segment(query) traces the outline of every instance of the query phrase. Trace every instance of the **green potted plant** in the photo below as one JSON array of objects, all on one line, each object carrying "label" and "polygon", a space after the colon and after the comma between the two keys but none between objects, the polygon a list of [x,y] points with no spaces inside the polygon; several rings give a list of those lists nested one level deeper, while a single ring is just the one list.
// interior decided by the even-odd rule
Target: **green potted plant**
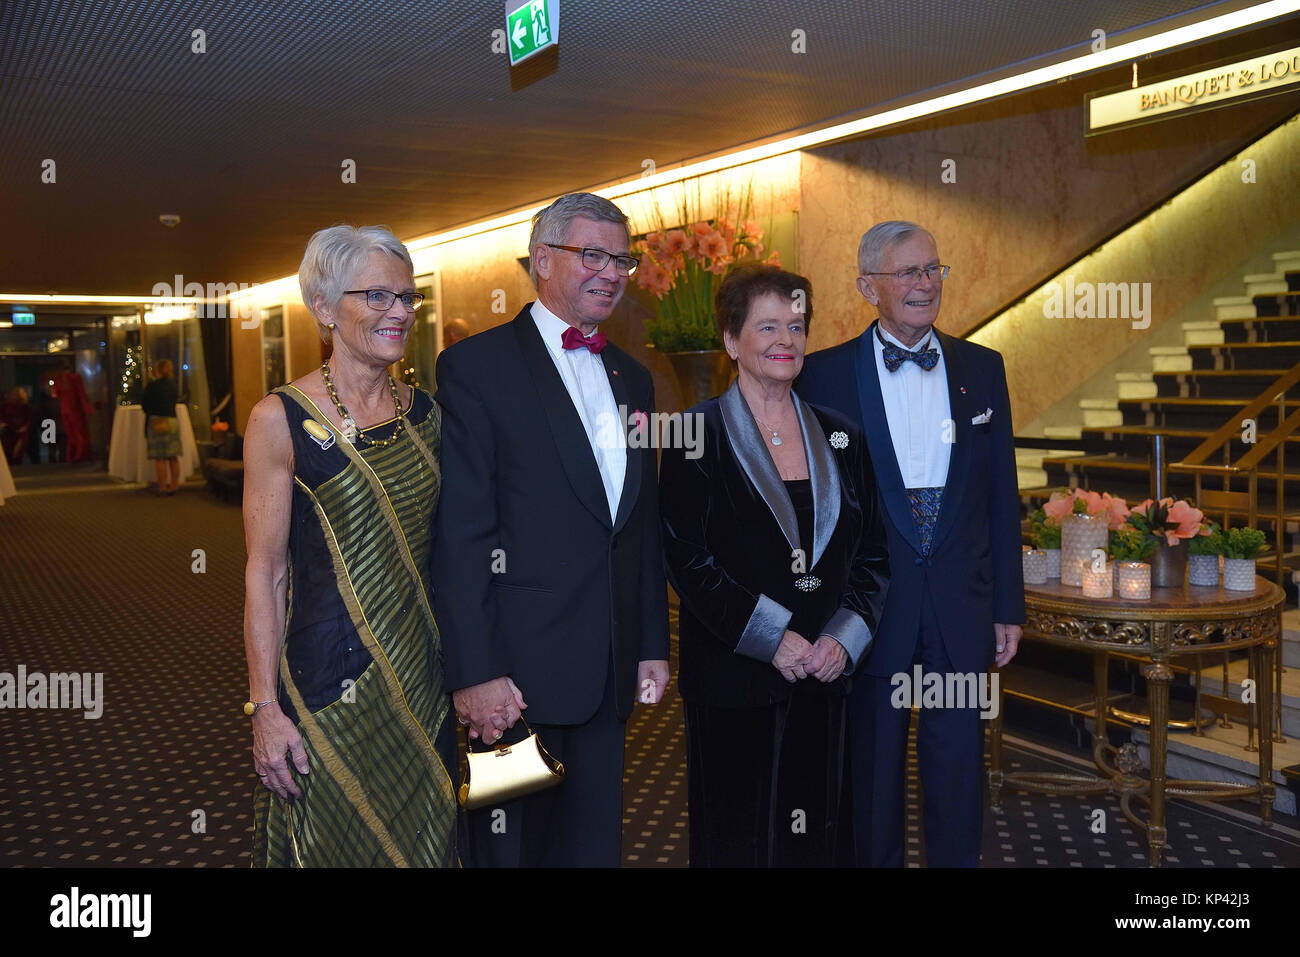
[{"label": "green potted plant", "polygon": [[1196,536],[1188,540],[1189,555],[1188,564],[1188,581],[1191,586],[1217,587],[1219,583],[1220,565],[1220,558],[1224,553],[1224,532],[1216,522],[1205,522]]},{"label": "green potted plant", "polygon": [[1111,532],[1109,540],[1109,553],[1115,564],[1115,586],[1120,598],[1137,599],[1150,599],[1151,567],[1149,561],[1157,547],[1157,541],[1134,526],[1127,523]]},{"label": "green potted plant", "polygon": [[1050,519],[1041,507],[1030,516],[1031,538],[1035,549],[1043,551],[1046,555],[1047,569],[1046,578],[1051,579],[1059,579],[1061,574],[1061,528],[1059,520]]},{"label": "green potted plant", "polygon": [[1234,528],[1224,533],[1223,552],[1224,557],[1223,570],[1223,585],[1225,589],[1244,591],[1253,591],[1255,587],[1255,571],[1256,559],[1265,547],[1266,537],[1262,531],[1249,528]]}]

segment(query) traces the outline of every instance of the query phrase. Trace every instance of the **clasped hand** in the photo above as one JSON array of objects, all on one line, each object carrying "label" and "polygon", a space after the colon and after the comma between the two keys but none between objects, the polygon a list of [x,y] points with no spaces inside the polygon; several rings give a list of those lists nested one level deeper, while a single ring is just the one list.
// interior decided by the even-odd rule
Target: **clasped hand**
[{"label": "clasped hand", "polygon": [[811,676],[822,682],[828,682],[836,679],[844,672],[848,656],[838,641],[824,634],[811,644],[798,634],[787,629],[772,660],[772,664],[787,681],[792,682]]},{"label": "clasped hand", "polygon": [[527,707],[520,690],[509,676],[503,676],[480,684],[458,690],[453,693],[453,703],[461,723],[469,725],[469,737],[491,743],[501,738],[505,731],[513,726]]}]

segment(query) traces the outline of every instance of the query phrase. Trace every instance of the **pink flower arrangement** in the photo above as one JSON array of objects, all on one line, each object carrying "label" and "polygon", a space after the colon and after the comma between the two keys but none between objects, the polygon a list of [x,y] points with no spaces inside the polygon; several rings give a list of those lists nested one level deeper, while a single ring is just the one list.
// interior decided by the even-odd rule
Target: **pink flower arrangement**
[{"label": "pink flower arrangement", "polygon": [[1157,502],[1149,499],[1135,507],[1129,517],[1129,523],[1155,538],[1163,537],[1169,546],[1176,546],[1180,541],[1209,533],[1209,526],[1204,523],[1204,514],[1187,501],[1166,497]]},{"label": "pink flower arrangement", "polygon": [[1073,514],[1106,515],[1108,530],[1116,530],[1124,524],[1130,513],[1125,501],[1108,493],[1100,493],[1077,489],[1053,492],[1049,500],[1043,507],[1046,518],[1046,524],[1059,526],[1067,515]]},{"label": "pink flower arrangement", "polygon": [[716,215],[710,220],[700,215],[702,204],[698,195],[692,205],[684,191],[674,216],[681,225],[670,229],[661,210],[656,209],[657,227],[634,245],[634,254],[641,258],[641,265],[633,276],[637,286],[660,301],[658,317],[647,324],[647,332],[655,348],[670,352],[722,348],[713,320],[714,293],[723,276],[734,266],[745,261],[780,266],[775,249],[764,258],[763,229],[752,217],[752,193],[748,187],[738,198],[722,192],[715,200]]}]

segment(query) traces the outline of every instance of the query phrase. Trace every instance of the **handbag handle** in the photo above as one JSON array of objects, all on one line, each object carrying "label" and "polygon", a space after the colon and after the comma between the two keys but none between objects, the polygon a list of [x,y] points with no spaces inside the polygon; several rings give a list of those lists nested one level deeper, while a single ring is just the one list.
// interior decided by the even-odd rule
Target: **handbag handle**
[{"label": "handbag handle", "polygon": [[[465,729],[466,751],[473,754],[472,739],[469,734],[468,726],[463,726]],[[525,726],[530,735],[534,733],[525,718],[521,713],[519,719]],[[485,750],[490,751],[497,750],[497,747],[489,747]]]}]

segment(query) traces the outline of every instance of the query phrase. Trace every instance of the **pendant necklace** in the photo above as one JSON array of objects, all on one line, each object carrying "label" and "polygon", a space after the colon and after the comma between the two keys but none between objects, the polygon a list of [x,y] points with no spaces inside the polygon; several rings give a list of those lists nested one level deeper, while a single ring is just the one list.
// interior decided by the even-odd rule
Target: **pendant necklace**
[{"label": "pendant necklace", "polygon": [[771,433],[770,441],[773,446],[780,446],[784,443],[779,434],[778,430],[772,428],[764,423],[755,416],[755,421],[764,429]]},{"label": "pendant necklace", "polygon": [[405,421],[402,411],[400,395],[391,373],[387,377],[395,408],[396,427],[391,437],[386,440],[375,439],[364,434],[357,426],[355,421],[340,399],[331,378],[328,362],[321,365],[322,374],[327,391],[340,417],[344,438],[351,444],[356,445],[360,442],[380,448],[386,448],[393,444],[404,431]]}]

